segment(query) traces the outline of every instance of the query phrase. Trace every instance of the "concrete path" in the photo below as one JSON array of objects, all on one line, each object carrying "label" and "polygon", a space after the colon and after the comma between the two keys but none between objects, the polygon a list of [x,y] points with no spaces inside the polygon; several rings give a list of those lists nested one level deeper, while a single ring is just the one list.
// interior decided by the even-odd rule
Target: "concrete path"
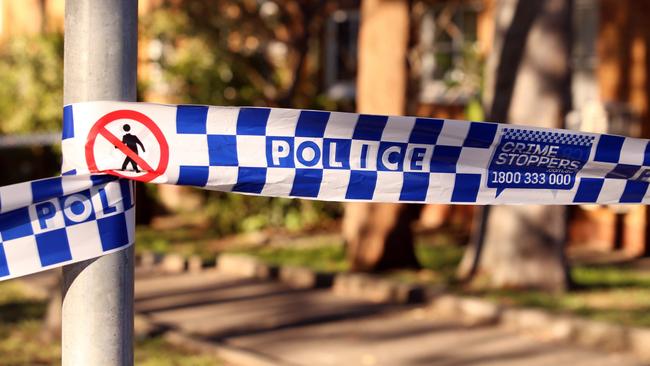
[{"label": "concrete path", "polygon": [[426,309],[412,306],[381,305],[359,300],[337,297],[328,290],[296,290],[279,283],[228,276],[214,270],[193,274],[139,276],[136,282],[136,311],[146,315],[156,323],[203,340],[246,350],[283,365],[359,365],[363,366],[398,365],[480,366],[487,365],[569,365],[574,366],[641,365],[629,356],[604,353],[547,342],[498,327],[467,327],[450,321],[436,320]]}]

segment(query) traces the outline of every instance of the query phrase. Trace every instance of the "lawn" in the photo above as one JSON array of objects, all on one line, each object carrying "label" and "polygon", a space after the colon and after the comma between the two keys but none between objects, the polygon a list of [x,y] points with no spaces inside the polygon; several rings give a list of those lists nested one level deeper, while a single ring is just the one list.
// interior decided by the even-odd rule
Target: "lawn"
[{"label": "lawn", "polygon": [[[0,364],[8,366],[21,365],[55,365],[60,364],[61,352],[60,343],[47,341],[42,334],[42,322],[47,304],[45,300],[37,298],[31,295],[16,281],[0,282],[0,354],[2,358]],[[142,366],[171,366],[190,365],[203,366],[222,365],[221,362],[211,357],[192,354],[171,346],[159,337],[137,341],[135,348],[135,364]]]},{"label": "lawn", "polygon": [[553,294],[537,291],[492,291],[481,294],[501,302],[509,304],[542,308],[557,312],[574,314],[597,320],[602,320],[625,325],[650,327],[650,272],[625,266],[581,266],[572,267],[572,276],[577,288],[564,294]]},{"label": "lawn", "polygon": [[138,226],[136,232],[136,244],[135,249],[137,254],[147,251],[158,253],[166,253],[172,251],[186,256],[193,255],[198,255],[207,258],[214,255],[209,249],[209,240],[205,230],[191,227],[184,227],[164,230],[164,231],[157,230],[150,227],[142,226]]}]

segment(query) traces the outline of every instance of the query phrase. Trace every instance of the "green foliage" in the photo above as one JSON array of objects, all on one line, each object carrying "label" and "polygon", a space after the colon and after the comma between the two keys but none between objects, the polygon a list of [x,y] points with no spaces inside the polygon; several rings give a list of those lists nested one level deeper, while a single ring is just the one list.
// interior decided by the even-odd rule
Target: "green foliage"
[{"label": "green foliage", "polygon": [[45,313],[46,307],[46,301],[28,294],[19,282],[11,281],[0,282],[0,354],[2,354],[2,365],[11,365],[51,364],[60,358],[60,349],[57,344],[48,344],[38,337],[42,326],[40,321]]},{"label": "green foliage", "polygon": [[464,251],[464,247],[457,245],[428,245],[422,244],[416,246],[416,255],[423,268],[436,272],[440,276],[447,282],[453,281],[456,269],[462,258]]},{"label": "green foliage", "polygon": [[478,98],[471,98],[465,108],[465,114],[467,119],[471,121],[485,121],[485,113],[482,104]]},{"label": "green foliage", "polygon": [[[279,105],[288,104],[294,107],[331,108],[337,106],[319,95],[317,86],[318,74],[316,69],[308,69],[302,87],[298,85],[294,94],[289,95],[293,78],[291,61],[296,59],[295,34],[289,32],[289,38],[280,40],[277,36],[281,29],[288,29],[294,21],[283,7],[278,7],[276,15],[264,16],[260,13],[261,3],[224,0],[209,2],[197,0],[189,0],[181,6],[169,6],[155,10],[141,19],[141,34],[147,43],[145,56],[152,71],[142,84],[144,92],[164,97],[173,102],[218,105]],[[208,192],[201,214],[207,215],[213,223],[211,230],[220,235],[254,231],[269,227],[281,227],[293,231],[311,227],[340,215],[340,204]],[[272,45],[286,53],[280,60],[271,54]],[[320,33],[313,33],[313,38],[317,39]],[[165,247],[160,241],[155,247]]]},{"label": "green foliage", "polygon": [[572,269],[572,278],[577,285],[582,288],[613,288],[638,287],[650,289],[650,273],[629,268],[624,267],[608,266],[593,267],[581,266],[577,266]]},{"label": "green foliage", "polygon": [[[303,266],[318,270],[334,272],[345,271],[349,268],[346,258],[345,249],[341,242],[329,240],[325,242],[319,242],[306,246],[299,245],[271,246],[234,250],[233,252],[251,255],[255,256],[269,263],[279,265],[292,265]],[[423,268],[437,273],[436,281],[451,279],[456,268],[462,257],[463,248],[459,246],[417,244],[416,249],[416,254]]]},{"label": "green foliage", "polygon": [[0,85],[0,114],[3,118],[0,128],[0,134],[19,133],[38,131],[55,131],[60,130],[61,120],[63,80],[63,38],[61,34],[49,34],[41,36],[17,37],[11,38],[0,50],[0,74],[2,78]]},{"label": "green foliage", "polygon": [[243,68],[244,64],[233,63],[225,49],[212,43],[206,29],[197,29],[196,24],[186,12],[160,8],[143,18],[141,29],[149,45],[149,67],[160,71],[159,78],[152,77],[144,81],[145,89],[171,98],[174,102],[219,105],[238,105],[259,104],[253,101],[263,101],[262,91],[254,88],[247,73]]},{"label": "green foliage", "polygon": [[337,203],[294,199],[250,196],[236,194],[211,192],[207,197],[207,201],[204,205],[204,213],[213,219],[214,225],[210,228],[217,234],[223,235],[241,232],[250,232],[269,227],[280,227],[292,231],[296,231],[321,225],[341,215],[341,205]]},{"label": "green foliage", "polygon": [[[49,342],[42,337],[43,318],[47,304],[46,300],[29,294],[20,282],[10,281],[0,282],[0,355],[2,355],[1,365],[51,365],[60,364],[61,354],[61,348],[58,342]],[[157,337],[149,339],[140,340],[135,343],[135,364],[143,366],[156,365],[170,366],[179,365],[216,366],[224,364],[214,357],[181,350],[169,344],[161,337]]]},{"label": "green foliage", "polygon": [[290,246],[274,247],[262,247],[250,249],[235,250],[234,252],[244,254],[252,255],[270,264],[279,265],[288,265],[308,267],[318,271],[329,272],[338,272],[348,270],[348,264],[345,258],[345,253],[343,245],[328,244],[305,247]]},{"label": "green foliage", "polygon": [[221,361],[211,356],[182,351],[174,347],[170,347],[170,344],[160,337],[140,341],[136,344],[134,358],[135,365],[142,366],[178,366],[182,365],[203,366],[215,366],[224,365]]},{"label": "green foliage", "polygon": [[41,323],[36,320],[27,320],[12,324],[0,324],[0,353],[2,357],[1,365],[50,365],[60,363],[61,353],[60,346],[55,343],[48,343],[41,339],[40,334],[42,327]]},{"label": "green foliage", "polygon": [[0,283],[0,323],[13,323],[41,318],[45,312],[45,302],[41,299],[27,294],[20,283],[9,281]]}]

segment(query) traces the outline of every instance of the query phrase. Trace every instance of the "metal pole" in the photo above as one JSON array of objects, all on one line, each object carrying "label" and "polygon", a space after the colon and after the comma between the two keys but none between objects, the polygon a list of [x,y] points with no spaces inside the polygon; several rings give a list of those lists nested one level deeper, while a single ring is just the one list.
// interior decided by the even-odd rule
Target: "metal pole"
[{"label": "metal pole", "polygon": [[[132,248],[95,259],[63,267],[62,341],[62,365],[133,365],[133,321],[134,253]],[[66,0],[65,17],[64,103],[99,100],[136,101],[137,39],[137,0]]]}]

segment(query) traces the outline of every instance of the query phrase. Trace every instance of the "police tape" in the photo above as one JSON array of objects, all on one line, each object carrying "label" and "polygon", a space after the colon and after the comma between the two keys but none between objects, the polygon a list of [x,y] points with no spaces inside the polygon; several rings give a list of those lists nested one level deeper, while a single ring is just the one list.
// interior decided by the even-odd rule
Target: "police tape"
[{"label": "police tape", "polygon": [[98,257],[124,248],[134,243],[134,202],[131,182],[106,175],[94,176],[82,175],[49,178],[0,187],[0,281],[37,272],[43,270]]},{"label": "police tape", "polygon": [[65,106],[63,145],[64,167],[79,173],[104,173],[147,182],[197,186],[201,188],[269,196],[309,198],[319,200],[475,204],[518,204],[645,203],[650,173],[650,153],[647,140],[554,129],[546,129],[493,123],[272,108],[155,105],[142,103],[91,102]]},{"label": "police tape", "polygon": [[127,179],[146,182],[194,186],[205,189],[256,195],[338,201],[357,201],[471,204],[608,204],[649,203],[650,147],[648,140],[620,136],[482,122],[271,108],[198,106],[116,102],[87,102],[65,106],[62,142],[64,176],[0,187],[0,280],[100,256],[134,243],[134,205],[132,185]]}]

